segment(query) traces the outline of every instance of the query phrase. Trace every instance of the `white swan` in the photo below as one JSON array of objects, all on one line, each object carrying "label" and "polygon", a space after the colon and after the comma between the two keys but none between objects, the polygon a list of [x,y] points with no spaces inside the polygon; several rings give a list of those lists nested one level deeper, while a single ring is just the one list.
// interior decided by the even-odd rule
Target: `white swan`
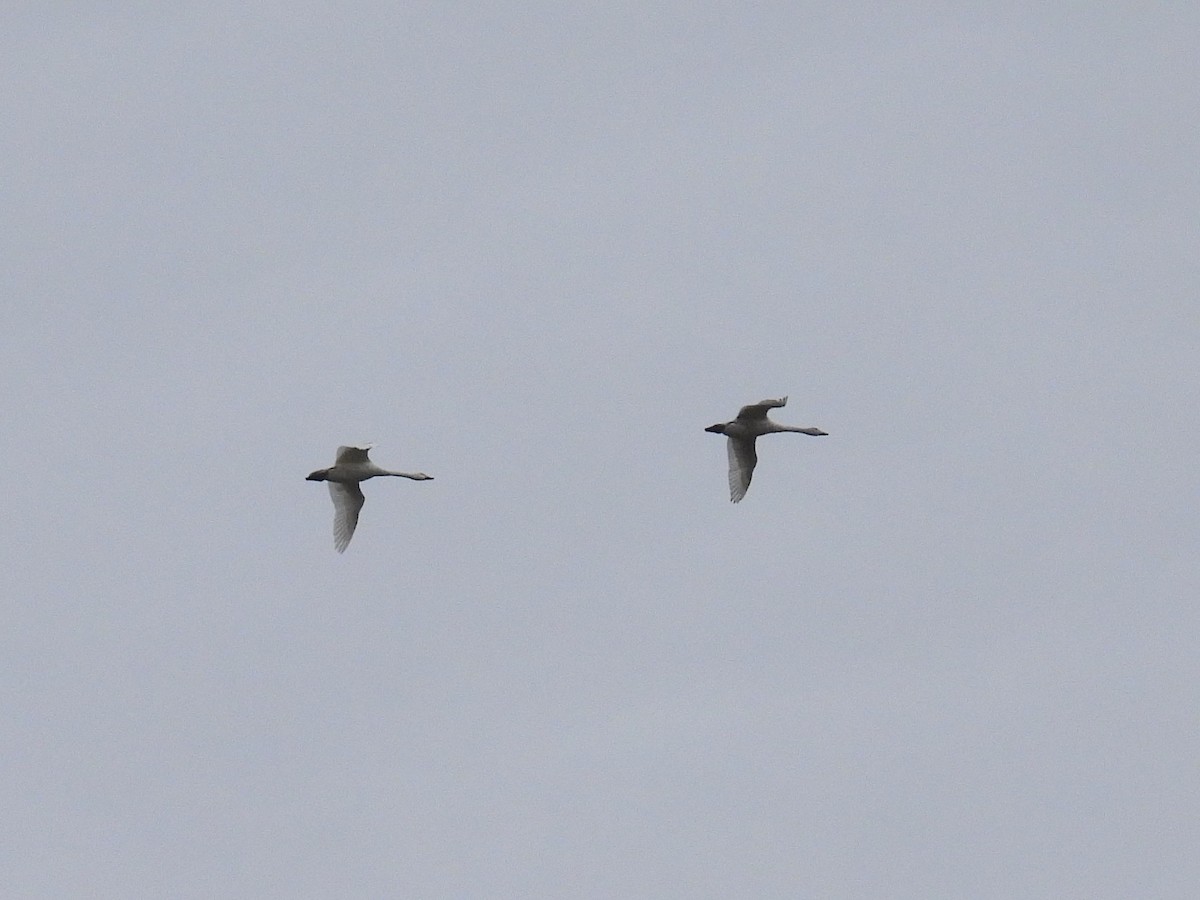
[{"label": "white swan", "polygon": [[742,407],[735,420],[710,426],[704,431],[726,435],[728,439],[729,481],[731,501],[737,503],[744,497],[748,489],[757,460],[755,441],[761,435],[782,432],[792,432],[815,436],[824,436],[829,434],[817,428],[804,428],[780,425],[767,418],[769,409],[785,407],[788,397],[775,400],[770,399]]},{"label": "white swan", "polygon": [[334,467],[313,471],[305,479],[311,481],[326,481],[335,507],[334,530],[335,548],[340,553],[345,551],[355,530],[365,498],[358,483],[377,476],[397,476],[419,481],[432,480],[432,476],[421,473],[409,473],[384,470],[368,459],[368,448],[342,446],[338,448]]}]

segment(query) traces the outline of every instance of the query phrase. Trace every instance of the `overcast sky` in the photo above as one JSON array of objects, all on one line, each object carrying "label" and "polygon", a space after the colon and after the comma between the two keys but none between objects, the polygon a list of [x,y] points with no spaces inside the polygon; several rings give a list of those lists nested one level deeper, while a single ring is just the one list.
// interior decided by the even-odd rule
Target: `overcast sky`
[{"label": "overcast sky", "polygon": [[[3,464],[0,894],[15,898],[1192,898],[1200,881],[1200,584],[1197,455],[1200,442],[1200,6],[1132,3],[208,3],[10,3],[0,10]],[[303,476],[332,462],[337,445],[369,441],[379,465],[434,474],[434,482],[369,481],[359,530],[345,555],[334,553],[330,496]],[[753,400],[787,395],[779,422],[823,427],[830,437],[768,436],[747,499],[729,504],[724,438],[702,431]]]}]

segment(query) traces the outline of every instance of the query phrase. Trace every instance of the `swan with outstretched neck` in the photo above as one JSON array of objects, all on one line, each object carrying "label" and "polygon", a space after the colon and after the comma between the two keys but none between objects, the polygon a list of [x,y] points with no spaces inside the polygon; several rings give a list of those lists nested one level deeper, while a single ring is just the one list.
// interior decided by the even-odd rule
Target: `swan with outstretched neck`
[{"label": "swan with outstretched neck", "polygon": [[314,471],[307,476],[306,480],[327,482],[335,510],[334,527],[335,549],[340,553],[345,551],[354,533],[365,498],[359,485],[362,481],[381,476],[396,476],[418,481],[432,480],[432,476],[421,473],[408,473],[383,469],[368,459],[369,448],[342,446],[338,448],[334,466]]},{"label": "swan with outstretched neck", "polygon": [[790,432],[814,436],[827,436],[827,432],[815,427],[799,427],[780,425],[767,417],[769,409],[786,407],[788,397],[778,399],[770,399],[742,407],[735,420],[710,426],[704,431],[726,435],[728,439],[727,444],[731,501],[737,503],[744,497],[748,489],[757,460],[755,441],[760,436],[773,433]]}]

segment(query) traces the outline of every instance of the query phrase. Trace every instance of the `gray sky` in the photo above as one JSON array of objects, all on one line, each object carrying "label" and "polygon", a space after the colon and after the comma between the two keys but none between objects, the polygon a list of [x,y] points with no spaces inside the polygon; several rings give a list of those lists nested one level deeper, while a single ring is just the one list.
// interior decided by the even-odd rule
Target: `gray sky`
[{"label": "gray sky", "polygon": [[[5,313],[0,335],[5,515],[0,888],[5,897],[990,898],[1193,897],[1200,878],[1197,444],[1200,11],[1192,4],[432,3],[256,3],[8,4],[0,14]],[[361,440],[381,465],[433,473],[432,483],[370,482],[359,532],[344,557],[333,552],[328,492],[303,476]],[[751,401],[786,394],[780,422],[825,427],[830,438],[766,438],[747,500],[728,503],[723,439],[701,431]]]}]

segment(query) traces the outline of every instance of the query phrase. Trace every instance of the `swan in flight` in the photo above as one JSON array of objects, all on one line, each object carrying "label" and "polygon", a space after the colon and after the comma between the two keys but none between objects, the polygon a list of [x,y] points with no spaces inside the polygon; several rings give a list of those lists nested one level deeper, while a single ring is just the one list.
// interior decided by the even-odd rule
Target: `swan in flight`
[{"label": "swan in flight", "polygon": [[334,466],[312,472],[305,480],[327,482],[335,509],[334,528],[335,548],[340,553],[345,551],[354,532],[365,498],[358,483],[377,476],[397,476],[419,481],[432,480],[432,476],[421,473],[409,473],[384,470],[368,459],[368,448],[341,446],[338,450]]},{"label": "swan in flight", "polygon": [[779,399],[769,399],[742,407],[735,419],[729,422],[714,424],[704,431],[726,435],[729,465],[729,483],[732,502],[737,503],[746,495],[757,460],[755,442],[757,437],[771,433],[792,432],[815,436],[824,436],[829,433],[817,428],[805,428],[780,425],[770,420],[767,416],[769,409],[786,407],[787,396]]}]

